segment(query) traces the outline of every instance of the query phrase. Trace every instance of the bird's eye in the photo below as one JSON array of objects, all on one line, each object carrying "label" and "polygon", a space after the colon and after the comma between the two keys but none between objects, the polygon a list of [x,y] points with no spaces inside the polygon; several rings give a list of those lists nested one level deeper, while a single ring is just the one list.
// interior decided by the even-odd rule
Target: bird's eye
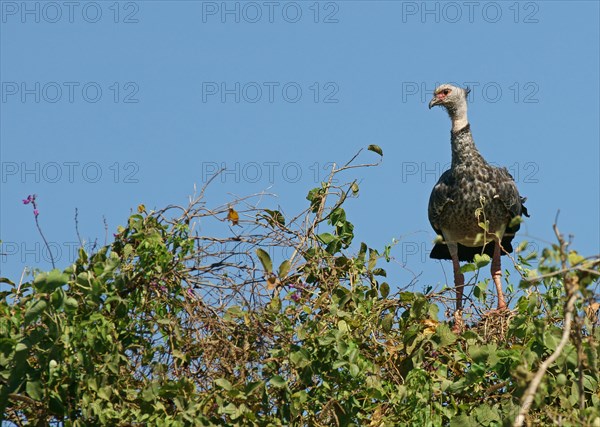
[{"label": "bird's eye", "polygon": [[446,89],[442,92],[444,95],[448,95],[450,92],[450,90],[448,89]]}]

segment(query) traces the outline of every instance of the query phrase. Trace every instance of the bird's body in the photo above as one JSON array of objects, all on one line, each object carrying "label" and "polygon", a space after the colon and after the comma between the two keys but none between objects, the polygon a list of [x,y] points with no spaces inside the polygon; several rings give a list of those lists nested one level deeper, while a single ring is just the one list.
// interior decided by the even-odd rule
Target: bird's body
[{"label": "bird's body", "polygon": [[[513,179],[506,169],[492,166],[481,156],[473,142],[469,124],[462,129],[451,134],[452,154],[452,164],[450,169],[443,173],[431,193],[428,212],[431,225],[438,234],[443,236],[445,242],[457,242],[459,261],[472,261],[475,254],[487,253],[491,258],[493,254],[495,234],[502,236],[502,246],[507,253],[513,252],[511,242],[519,227],[518,223],[510,227],[510,223],[513,218],[522,214],[524,207]],[[452,259],[446,243],[437,243],[432,251],[431,258],[438,259]],[[480,224],[488,221],[486,234]]]},{"label": "bird's body", "polygon": [[475,255],[486,253],[492,258],[492,276],[498,292],[498,309],[506,308],[500,280],[500,255],[512,252],[511,242],[519,226],[519,222],[513,220],[522,214],[529,216],[523,204],[525,199],[520,196],[515,183],[507,169],[492,166],[483,158],[475,146],[467,116],[467,95],[469,91],[446,84],[437,88],[429,106],[440,105],[446,108],[452,121],[451,139],[452,155],[451,168],[443,173],[434,187],[430,197],[428,211],[430,223],[438,235],[442,235],[443,241],[436,243],[430,255],[433,259],[451,259],[453,262],[455,285],[457,292],[457,313],[462,307],[462,297],[464,282],[464,277],[460,270],[459,261],[473,261]]},{"label": "bird's body", "polygon": [[237,211],[230,207],[228,211],[227,220],[231,221],[231,224],[234,225],[239,225],[239,215]]}]

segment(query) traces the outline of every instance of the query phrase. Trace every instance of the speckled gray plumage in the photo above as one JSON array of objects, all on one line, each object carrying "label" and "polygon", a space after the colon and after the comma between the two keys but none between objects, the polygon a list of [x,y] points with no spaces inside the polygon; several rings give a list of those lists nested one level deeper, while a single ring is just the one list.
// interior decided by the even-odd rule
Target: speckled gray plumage
[{"label": "speckled gray plumage", "polygon": [[[520,196],[515,183],[507,169],[495,167],[486,162],[475,146],[469,124],[456,132],[451,132],[452,159],[451,168],[441,175],[430,196],[428,211],[430,223],[436,232],[448,241],[458,243],[458,257],[460,261],[472,261],[475,254],[484,252],[493,257],[494,246],[491,234],[484,238],[482,229],[478,224],[476,213],[484,205],[480,222],[485,218],[489,223],[489,233],[498,233],[502,239],[501,243],[505,251],[512,252],[511,242],[520,225],[509,226],[512,219],[520,215],[528,215],[523,203],[525,199]],[[435,259],[452,259],[446,242],[436,244],[429,256]],[[480,241],[476,241],[478,233]]]}]

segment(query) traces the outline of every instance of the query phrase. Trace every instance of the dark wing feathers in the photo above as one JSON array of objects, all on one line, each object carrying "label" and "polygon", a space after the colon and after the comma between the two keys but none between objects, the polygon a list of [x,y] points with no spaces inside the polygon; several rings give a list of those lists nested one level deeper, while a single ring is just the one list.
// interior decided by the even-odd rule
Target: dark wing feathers
[{"label": "dark wing feathers", "polygon": [[[496,173],[496,182],[498,182],[498,196],[509,212],[511,221],[516,217],[521,215],[529,217],[528,211],[524,205],[526,198],[520,196],[513,178],[506,168],[494,168]],[[503,246],[507,251],[512,253],[512,246],[510,251],[508,249],[504,244],[506,239],[510,237],[509,243],[520,228],[520,224],[518,223],[512,226],[507,226],[504,237],[502,241]]]},{"label": "dark wing feathers", "polygon": [[[520,197],[519,193],[513,178],[510,174],[507,169],[503,167],[504,168],[493,168],[493,179],[499,198],[505,206],[510,214],[511,218],[521,215],[523,208],[524,198]],[[525,215],[527,215],[526,210],[525,211]]]},{"label": "dark wing feathers", "polygon": [[455,180],[450,170],[446,170],[440,177],[433,189],[430,196],[428,207],[428,215],[430,223],[438,235],[443,234],[437,226],[441,214],[446,204],[452,202],[452,192],[455,185]]}]

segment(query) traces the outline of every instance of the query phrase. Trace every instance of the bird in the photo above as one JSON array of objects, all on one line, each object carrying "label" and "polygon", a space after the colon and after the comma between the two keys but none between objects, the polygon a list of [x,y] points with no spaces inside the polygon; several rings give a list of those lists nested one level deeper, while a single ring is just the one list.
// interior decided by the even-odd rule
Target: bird
[{"label": "bird", "polygon": [[467,115],[467,104],[469,89],[454,86],[450,84],[442,84],[435,89],[428,107],[440,106],[446,110],[451,120],[451,167],[440,176],[431,193],[428,206],[428,215],[431,226],[439,236],[430,254],[430,258],[441,260],[452,260],[456,296],[455,329],[461,330],[464,283],[464,276],[460,269],[460,261],[473,262],[476,254],[487,254],[491,259],[491,275],[497,291],[497,311],[507,310],[501,282],[501,256],[513,251],[511,243],[520,226],[521,216],[530,216],[524,204],[526,199],[520,195],[514,180],[506,168],[492,166],[482,156],[475,145]]},{"label": "bird", "polygon": [[232,225],[239,225],[239,215],[237,211],[236,211],[231,207],[229,207],[227,217],[226,219],[231,222]]}]

